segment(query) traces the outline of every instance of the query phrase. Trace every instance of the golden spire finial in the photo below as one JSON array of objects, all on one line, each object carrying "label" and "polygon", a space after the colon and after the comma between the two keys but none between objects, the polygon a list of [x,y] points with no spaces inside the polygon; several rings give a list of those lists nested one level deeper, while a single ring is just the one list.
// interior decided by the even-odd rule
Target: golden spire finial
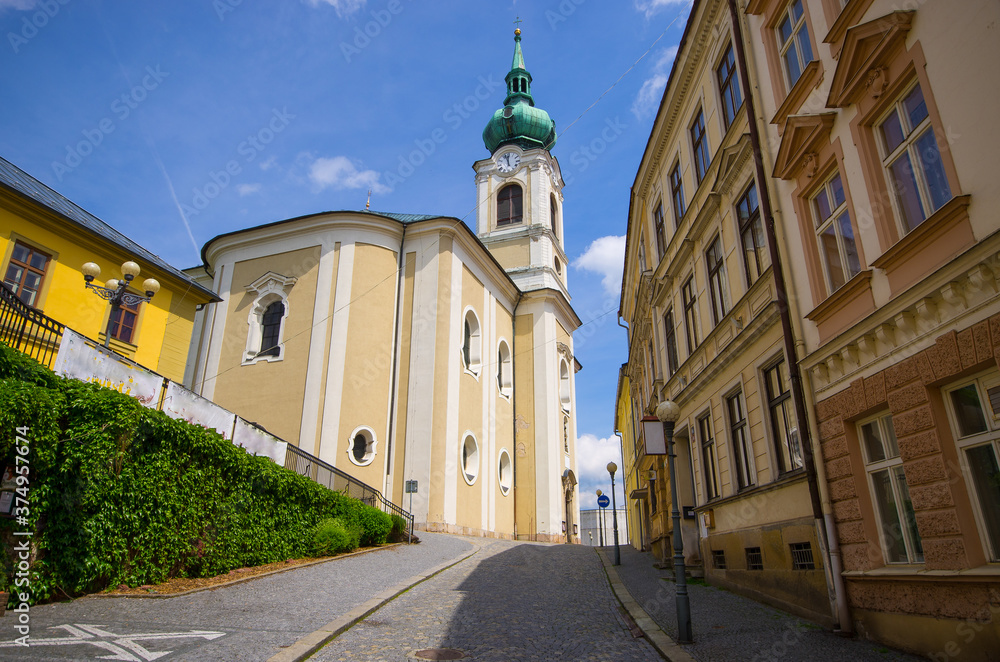
[{"label": "golden spire finial", "polygon": [[519,17],[520,16],[517,16],[515,21],[514,22],[517,27],[516,27],[515,31],[515,35],[518,36],[522,33],[519,27],[519,24],[523,22]]},{"label": "golden spire finial", "polygon": [[370,206],[371,196],[372,191],[370,188],[368,191],[368,195],[366,203],[366,208],[365,206],[366,211],[370,210]]}]

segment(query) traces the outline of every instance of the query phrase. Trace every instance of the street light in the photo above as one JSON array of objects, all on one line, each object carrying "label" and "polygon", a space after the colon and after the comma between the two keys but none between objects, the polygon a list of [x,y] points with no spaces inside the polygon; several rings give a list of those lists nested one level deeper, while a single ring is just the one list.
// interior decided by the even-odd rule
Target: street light
[{"label": "street light", "polygon": [[678,623],[679,643],[691,643],[693,639],[691,622],[689,598],[686,585],[686,573],[680,524],[680,513],[678,507],[674,444],[673,437],[674,426],[680,414],[680,407],[671,400],[665,400],[657,406],[655,413],[658,420],[662,423],[663,431],[667,441],[667,451],[670,477],[672,510],[674,562],[674,569],[676,585],[676,608]]},{"label": "street light", "polygon": [[[603,547],[604,545],[604,509],[600,507],[600,503],[598,510],[600,516],[599,521],[599,532],[600,546]],[[602,490],[598,489],[597,488],[596,494],[599,499],[603,494]]]},{"label": "street light", "polygon": [[614,485],[614,476],[618,466],[613,462],[608,462],[607,469],[611,476],[612,488],[613,523],[614,533],[615,555],[614,565],[616,566],[620,565],[620,552],[617,519],[617,510]]},{"label": "street light", "polygon": [[109,279],[103,287],[93,284],[94,279],[101,274],[101,269],[96,263],[88,262],[82,266],[85,282],[85,287],[91,289],[100,297],[110,302],[111,306],[107,328],[105,332],[104,347],[109,347],[109,342],[115,318],[115,313],[121,309],[122,305],[134,306],[141,302],[148,302],[160,289],[160,283],[153,278],[146,279],[142,285],[146,296],[126,291],[133,280],[140,272],[139,265],[130,260],[121,264],[122,280]]}]

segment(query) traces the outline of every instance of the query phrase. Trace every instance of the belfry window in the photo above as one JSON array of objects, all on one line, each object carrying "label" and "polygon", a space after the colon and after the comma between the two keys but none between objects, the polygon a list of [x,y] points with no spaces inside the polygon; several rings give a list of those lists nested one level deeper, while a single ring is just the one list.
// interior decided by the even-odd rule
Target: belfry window
[{"label": "belfry window", "polygon": [[516,184],[511,184],[500,190],[497,199],[497,227],[502,226],[521,223],[523,215],[522,208],[522,190],[520,186]]}]

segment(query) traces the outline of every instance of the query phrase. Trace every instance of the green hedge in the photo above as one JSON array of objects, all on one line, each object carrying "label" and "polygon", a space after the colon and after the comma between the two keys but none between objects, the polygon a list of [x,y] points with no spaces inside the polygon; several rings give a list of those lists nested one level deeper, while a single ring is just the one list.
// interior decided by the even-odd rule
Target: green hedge
[{"label": "green hedge", "polygon": [[[0,461],[14,463],[16,428],[30,426],[30,515],[35,555],[30,575],[32,603],[64,595],[73,596],[124,583],[133,586],[158,583],[173,577],[207,577],[244,567],[311,555],[316,524],[334,516],[347,527],[361,528],[361,545],[383,544],[392,526],[391,518],[383,512],[317,484],[262,457],[253,457],[213,431],[171,418],[113,390],[57,376],[31,360],[0,343]],[[0,531],[8,545],[14,541],[10,531],[24,529],[11,520],[0,520]]]}]

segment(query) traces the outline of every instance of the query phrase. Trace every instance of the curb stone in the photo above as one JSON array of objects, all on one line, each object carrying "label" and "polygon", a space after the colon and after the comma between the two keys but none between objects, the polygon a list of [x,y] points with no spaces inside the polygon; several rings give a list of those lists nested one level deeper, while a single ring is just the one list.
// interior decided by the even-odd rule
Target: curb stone
[{"label": "curb stone", "polygon": [[480,551],[481,546],[469,540],[473,546],[473,550],[455,560],[449,560],[420,574],[413,576],[391,588],[384,590],[371,599],[313,632],[303,637],[288,647],[268,659],[267,662],[302,662],[330,641],[406,591],[448,569],[461,563]]},{"label": "curb stone", "polygon": [[367,548],[314,561],[277,569],[261,574],[238,578],[216,585],[197,588],[175,593],[155,594],[130,594],[96,593],[83,596],[79,599],[93,598],[140,599],[164,599],[180,597],[202,592],[224,588],[294,570],[331,562],[354,556],[361,555],[395,547],[406,543],[391,543],[384,545]]},{"label": "curb stone", "polygon": [[664,658],[670,662],[696,662],[695,658],[682,648],[661,629],[632,596],[622,582],[617,571],[605,553],[595,550],[603,565],[613,590],[619,601],[650,642]]}]

